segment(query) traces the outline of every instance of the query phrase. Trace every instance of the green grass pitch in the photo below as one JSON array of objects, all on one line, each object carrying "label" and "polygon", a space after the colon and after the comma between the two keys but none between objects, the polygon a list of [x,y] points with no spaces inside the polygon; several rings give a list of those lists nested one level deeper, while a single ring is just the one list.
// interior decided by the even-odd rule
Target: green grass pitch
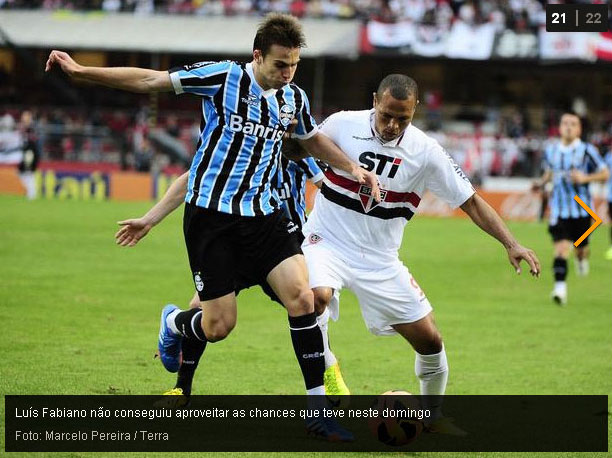
[{"label": "green grass pitch", "polygon": [[[181,230],[181,212],[174,213],[135,248],[120,248],[114,244],[115,221],[144,214],[150,203],[87,202],[44,200],[28,202],[16,197],[0,196],[0,305],[2,362],[0,368],[0,387],[2,394],[157,394],[173,386],[174,378],[154,359],[160,308],[169,301],[185,308],[193,291]],[[578,279],[570,262],[568,307],[558,308],[550,300],[552,248],[544,223],[510,223],[511,229],[523,244],[536,250],[542,262],[543,276],[537,280],[524,273],[518,277],[507,261],[503,248],[469,221],[417,217],[408,224],[400,255],[429,297],[446,344],[450,367],[448,394],[612,394],[612,336],[610,329],[612,263],[602,259],[608,244],[608,228],[598,228],[591,238],[591,275]],[[303,385],[291,346],[285,310],[270,301],[255,287],[239,295],[238,324],[227,340],[208,346],[194,383],[194,394],[303,394]],[[355,297],[347,291],[342,293],[340,322],[330,324],[331,345],[340,361],[346,382],[354,394],[375,394],[394,388],[419,393],[413,370],[414,353],[400,337],[374,337],[366,331]],[[415,454],[425,456],[465,456],[469,454]],[[4,431],[2,427],[1,447],[4,451]]]}]

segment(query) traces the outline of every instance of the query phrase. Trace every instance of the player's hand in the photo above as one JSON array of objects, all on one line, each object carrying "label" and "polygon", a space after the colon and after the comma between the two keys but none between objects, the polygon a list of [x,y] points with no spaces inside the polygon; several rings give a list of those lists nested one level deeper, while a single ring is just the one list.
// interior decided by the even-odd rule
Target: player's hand
[{"label": "player's hand", "polygon": [[116,243],[121,246],[133,247],[144,237],[145,237],[153,226],[148,222],[142,218],[130,219],[117,222],[121,227],[115,235]]},{"label": "player's hand", "polygon": [[381,201],[380,187],[379,186],[378,180],[375,174],[359,166],[355,165],[351,174],[360,184],[366,184],[371,188],[372,196],[377,203]]},{"label": "player's hand", "polygon": [[540,191],[543,187],[543,185],[538,181],[534,181],[533,183],[532,181],[531,190],[532,192],[536,192]]},{"label": "player's hand", "polygon": [[62,51],[54,50],[50,54],[46,63],[45,72],[50,71],[54,65],[58,65],[64,72],[70,76],[72,76],[78,71],[81,66],[74,61],[69,55],[68,53]]},{"label": "player's hand", "polygon": [[580,171],[573,168],[570,172],[570,177],[571,181],[575,184],[584,184],[588,182],[588,178],[587,175]]},{"label": "player's hand", "polygon": [[541,270],[540,263],[534,251],[520,245],[516,245],[507,249],[509,261],[515,269],[518,275],[522,270],[520,264],[520,262],[524,260],[529,266],[531,274],[536,277],[539,277]]}]

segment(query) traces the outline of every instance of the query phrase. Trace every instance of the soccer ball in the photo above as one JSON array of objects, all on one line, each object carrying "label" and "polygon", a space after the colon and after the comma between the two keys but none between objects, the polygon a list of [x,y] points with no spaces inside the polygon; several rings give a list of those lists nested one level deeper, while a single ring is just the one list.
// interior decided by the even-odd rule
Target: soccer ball
[{"label": "soccer ball", "polygon": [[408,392],[391,390],[384,393],[378,397],[372,406],[378,413],[378,416],[369,419],[369,427],[371,432],[379,441],[391,446],[400,446],[405,445],[415,440],[423,430],[423,422],[411,415],[411,411],[420,410],[420,405],[417,399]]}]

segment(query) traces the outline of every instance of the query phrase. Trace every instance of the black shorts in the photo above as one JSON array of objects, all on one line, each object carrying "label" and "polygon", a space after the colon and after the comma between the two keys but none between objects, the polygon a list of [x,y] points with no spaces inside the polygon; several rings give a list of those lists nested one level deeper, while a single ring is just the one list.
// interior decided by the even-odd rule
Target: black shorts
[{"label": "black shorts", "polygon": [[[580,238],[590,227],[592,223],[590,217],[577,218],[559,219],[555,225],[549,225],[548,230],[554,241],[567,240],[574,242]],[[581,246],[586,246],[589,242],[589,236],[581,244]]]},{"label": "black shorts", "polygon": [[301,232],[299,227],[284,217],[282,212],[278,211],[270,215],[250,217],[223,213],[189,204],[185,204],[183,227],[189,260],[196,289],[201,301],[214,299],[256,284],[266,285],[266,293],[273,293],[266,282],[266,278],[272,269],[284,260],[297,254],[301,254]]},{"label": "black shorts", "polygon": [[611,221],[612,221],[612,202],[608,202],[608,214]]}]

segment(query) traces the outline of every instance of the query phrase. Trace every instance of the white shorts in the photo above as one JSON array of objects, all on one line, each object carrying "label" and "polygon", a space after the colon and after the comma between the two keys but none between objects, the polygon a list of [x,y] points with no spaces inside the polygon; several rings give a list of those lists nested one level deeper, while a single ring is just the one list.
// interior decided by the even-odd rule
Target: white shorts
[{"label": "white shorts", "polygon": [[[336,292],[345,287],[354,292],[358,299],[363,317],[369,331],[376,335],[391,335],[397,333],[391,326],[396,324],[416,322],[432,312],[432,308],[426,296],[408,270],[399,259],[386,267],[374,270],[351,264],[342,259],[327,240],[321,239],[314,244],[304,243],[302,247],[307,263],[311,288],[320,287],[332,287]],[[336,320],[339,315],[339,304],[336,295],[329,304],[331,317]]]}]

